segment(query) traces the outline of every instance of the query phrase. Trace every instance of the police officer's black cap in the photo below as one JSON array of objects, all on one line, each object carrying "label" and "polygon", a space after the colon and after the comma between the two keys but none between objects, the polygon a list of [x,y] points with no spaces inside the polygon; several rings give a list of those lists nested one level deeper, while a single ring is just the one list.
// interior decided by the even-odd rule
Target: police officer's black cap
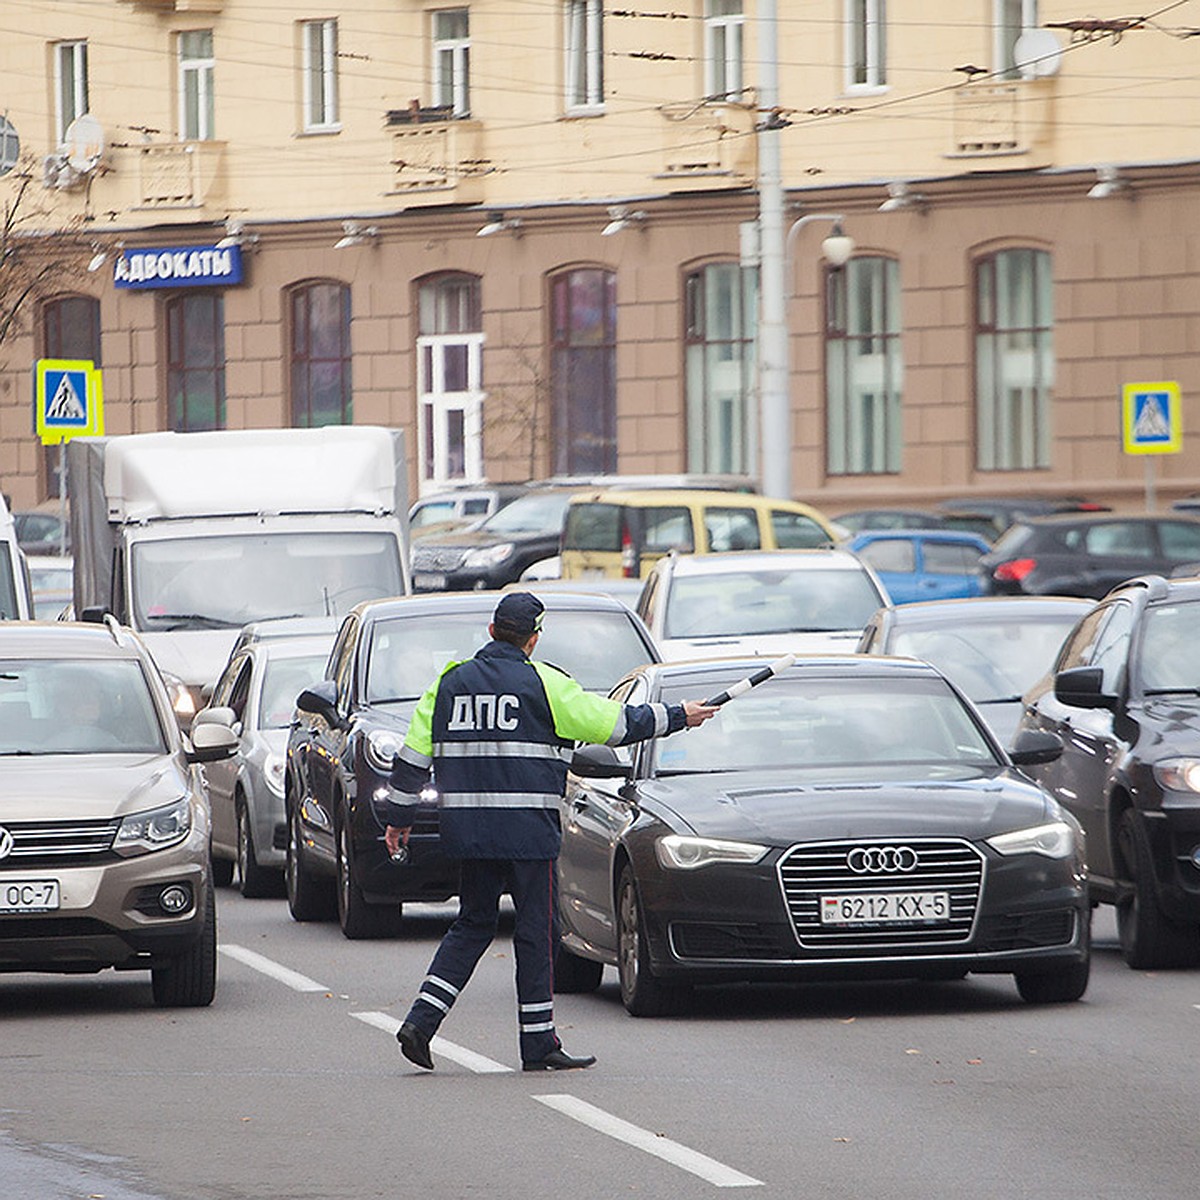
[{"label": "police officer's black cap", "polygon": [[502,598],[495,609],[493,623],[495,627],[516,635],[527,637],[541,631],[544,608],[543,603],[530,592],[512,592]]}]

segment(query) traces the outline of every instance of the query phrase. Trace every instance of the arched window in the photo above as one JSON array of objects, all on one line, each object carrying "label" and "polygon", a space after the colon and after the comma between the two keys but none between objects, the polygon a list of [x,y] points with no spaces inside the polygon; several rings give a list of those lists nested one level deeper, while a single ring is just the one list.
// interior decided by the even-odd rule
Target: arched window
[{"label": "arched window", "polygon": [[976,446],[977,467],[981,470],[1014,470],[1050,467],[1050,401],[1054,376],[1051,256],[1045,251],[1024,248],[999,251],[976,261],[975,358]]},{"label": "arched window", "polygon": [[617,471],[616,396],[616,273],[600,268],[580,268],[557,275],[551,282],[551,387],[554,428],[553,469],[554,473],[599,474]]},{"label": "arched window", "polygon": [[351,349],[350,335],[351,303],[349,287],[337,282],[321,281],[304,284],[293,289],[290,295],[290,391],[292,425],[300,427],[316,427],[334,424],[348,424],[352,422]]},{"label": "arched window", "polygon": [[221,429],[225,423],[225,374],[223,296],[218,292],[199,291],[172,296],[164,303],[167,337],[167,428],[181,432]]},{"label": "arched window", "polygon": [[457,480],[474,482],[483,478],[482,430],[482,352],[484,337],[482,330],[480,282],[476,276],[451,273],[421,282],[418,291],[418,407],[421,480],[436,485]]},{"label": "arched window", "polygon": [[685,379],[687,415],[687,470],[695,472],[753,473],[756,443],[755,374],[754,344],[757,306],[757,272],[732,263],[716,263],[691,272],[685,277]]},{"label": "arched window", "polygon": [[827,273],[826,344],[826,468],[831,475],[896,473],[900,470],[902,445],[901,427],[902,363],[899,270],[895,260],[878,256],[853,257],[844,267]]},{"label": "arched window", "polygon": [[[101,339],[100,302],[93,297],[81,295],[66,295],[45,302],[42,307],[42,338],[43,356],[49,359],[90,360],[97,368],[101,367]],[[61,478],[62,452],[60,446],[45,446],[43,450],[43,495],[48,498],[59,497],[62,484]]]}]

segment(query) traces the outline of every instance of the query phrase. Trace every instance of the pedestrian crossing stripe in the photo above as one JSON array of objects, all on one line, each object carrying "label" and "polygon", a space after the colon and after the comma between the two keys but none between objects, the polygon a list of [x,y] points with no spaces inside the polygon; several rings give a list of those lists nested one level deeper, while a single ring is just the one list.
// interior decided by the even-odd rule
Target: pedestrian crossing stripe
[{"label": "pedestrian crossing stripe", "polygon": [[34,429],[44,445],[50,445],[62,442],[76,435],[102,435],[104,431],[102,375],[90,360],[65,360],[41,359],[34,366]]},{"label": "pedestrian crossing stripe", "polygon": [[1125,384],[1123,388],[1123,431],[1125,452],[1131,454],[1155,454],[1180,452],[1181,448],[1181,401],[1179,384],[1173,381]]}]

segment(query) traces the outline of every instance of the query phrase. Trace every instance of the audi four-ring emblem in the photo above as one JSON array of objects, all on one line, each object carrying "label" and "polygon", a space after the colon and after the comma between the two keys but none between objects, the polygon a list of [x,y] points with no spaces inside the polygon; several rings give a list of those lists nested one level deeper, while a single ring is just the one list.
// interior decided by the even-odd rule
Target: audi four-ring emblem
[{"label": "audi four-ring emblem", "polygon": [[919,865],[919,856],[913,848],[906,846],[877,846],[873,847],[857,847],[849,851],[846,861],[848,869],[858,875],[897,873],[912,873]]}]

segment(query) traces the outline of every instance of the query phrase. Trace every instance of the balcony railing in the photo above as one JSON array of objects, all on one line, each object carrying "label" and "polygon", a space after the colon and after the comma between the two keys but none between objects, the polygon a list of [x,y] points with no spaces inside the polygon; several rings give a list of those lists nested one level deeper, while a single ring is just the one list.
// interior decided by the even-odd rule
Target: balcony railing
[{"label": "balcony railing", "polygon": [[997,162],[991,165],[997,170],[1007,166],[1023,169],[1036,165],[1049,165],[1052,160],[1054,79],[1048,78],[1016,81],[1002,84],[966,84],[955,90],[953,113],[953,140],[947,158],[1013,158],[1013,163]]},{"label": "balcony railing", "polygon": [[477,121],[455,118],[421,109],[422,118],[400,124],[389,123],[392,171],[390,191],[395,194],[443,193],[452,192],[456,200],[469,203],[483,200],[483,178],[494,169],[483,153],[483,125]]},{"label": "balcony railing", "polygon": [[119,0],[119,2],[133,8],[166,13],[181,12],[220,13],[224,6],[224,0]]},{"label": "balcony railing", "polygon": [[715,187],[752,184],[756,175],[755,110],[753,106],[725,101],[710,101],[699,104],[664,105],[659,110],[663,118],[663,154],[657,178],[684,180],[690,190],[703,186],[706,179]]},{"label": "balcony railing", "polygon": [[150,143],[136,147],[138,166],[138,207],[157,209],[197,208],[212,201],[223,182],[221,167],[226,143],[213,141],[189,141],[172,143]]}]

